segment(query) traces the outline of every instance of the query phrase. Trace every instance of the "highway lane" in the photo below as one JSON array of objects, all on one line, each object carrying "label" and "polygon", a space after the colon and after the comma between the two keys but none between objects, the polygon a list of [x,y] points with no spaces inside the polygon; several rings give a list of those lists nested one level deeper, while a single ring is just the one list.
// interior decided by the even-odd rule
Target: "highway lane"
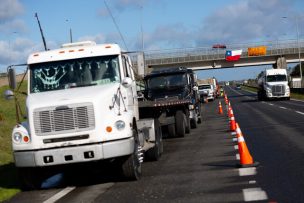
[{"label": "highway lane", "polygon": [[238,90],[228,87],[226,89],[233,108],[236,120],[240,125],[247,144],[255,160],[260,161],[260,166],[258,167],[257,180],[259,184],[267,193],[269,199],[278,202],[304,202],[304,192],[303,194],[304,183],[304,102],[298,101],[265,101],[261,102],[257,101],[256,95],[242,90]]},{"label": "highway lane", "polygon": [[115,173],[111,170],[105,171],[100,167],[96,166],[87,168],[73,168],[73,173],[68,180],[58,188],[37,191],[23,192],[7,202],[51,202],[56,200],[56,202],[170,202],[241,202],[253,200],[267,200],[267,194],[262,186],[256,182],[258,169],[254,168],[248,169],[240,169],[235,166],[240,162],[236,159],[237,151],[231,135],[228,131],[229,126],[227,116],[218,114],[218,101],[203,104],[203,122],[197,129],[193,129],[190,134],[183,138],[171,138],[164,139],[164,154],[158,162],[144,162],[143,167],[143,176],[141,180],[128,182],[124,181],[118,177],[115,177]]}]

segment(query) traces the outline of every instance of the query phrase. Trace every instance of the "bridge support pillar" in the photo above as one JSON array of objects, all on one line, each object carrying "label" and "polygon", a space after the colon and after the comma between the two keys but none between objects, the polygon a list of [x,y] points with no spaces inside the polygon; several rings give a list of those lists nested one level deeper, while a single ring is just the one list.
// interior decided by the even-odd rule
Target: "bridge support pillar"
[{"label": "bridge support pillar", "polygon": [[286,58],[282,56],[280,57],[278,57],[275,64],[273,64],[273,68],[278,69],[286,69],[287,67],[287,65]]}]

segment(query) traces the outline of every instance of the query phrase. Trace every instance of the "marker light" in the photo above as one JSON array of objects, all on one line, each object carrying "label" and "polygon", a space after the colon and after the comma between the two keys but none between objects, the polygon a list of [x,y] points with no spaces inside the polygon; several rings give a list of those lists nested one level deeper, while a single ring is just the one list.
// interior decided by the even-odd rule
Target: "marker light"
[{"label": "marker light", "polygon": [[112,133],[112,127],[111,126],[107,126],[106,129],[106,131],[110,133],[111,131]]},{"label": "marker light", "polygon": [[29,136],[23,136],[23,141],[26,143],[30,142],[29,141]]}]

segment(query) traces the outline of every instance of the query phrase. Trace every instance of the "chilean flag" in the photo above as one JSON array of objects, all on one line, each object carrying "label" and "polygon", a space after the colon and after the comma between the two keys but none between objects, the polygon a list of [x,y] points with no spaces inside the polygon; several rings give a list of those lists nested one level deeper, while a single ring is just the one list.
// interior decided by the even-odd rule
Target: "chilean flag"
[{"label": "chilean flag", "polygon": [[242,53],[242,50],[234,50],[230,51],[232,50],[227,50],[226,52],[225,59],[226,57],[226,61],[235,61],[239,60]]}]

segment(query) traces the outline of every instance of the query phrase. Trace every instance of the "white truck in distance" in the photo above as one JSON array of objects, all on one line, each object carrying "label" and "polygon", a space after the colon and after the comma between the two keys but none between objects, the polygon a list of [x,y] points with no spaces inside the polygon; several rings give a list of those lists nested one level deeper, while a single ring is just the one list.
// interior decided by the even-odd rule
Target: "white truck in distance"
[{"label": "white truck in distance", "polygon": [[[27,121],[17,124],[13,130],[12,137],[12,145],[15,164],[18,169],[23,187],[29,189],[41,188],[41,182],[48,178],[43,176],[55,166],[64,166],[68,164],[92,162],[103,160],[112,160],[117,162],[121,168],[122,173],[126,178],[136,180],[141,177],[141,164],[143,160],[143,152],[149,158],[156,160],[160,157],[163,150],[161,129],[158,120],[153,118],[140,119],[135,78],[130,58],[117,44],[105,44],[97,45],[93,41],[65,44],[59,49],[30,54],[27,62],[28,70],[28,95],[26,101]],[[9,71],[10,81],[14,81],[14,68],[10,66]]]},{"label": "white truck in distance", "polygon": [[286,69],[268,69],[266,70],[261,72],[258,78],[258,93],[257,91],[258,96],[258,100],[262,100],[279,98],[283,98],[289,100],[290,98],[290,89],[288,84],[287,73]]}]

